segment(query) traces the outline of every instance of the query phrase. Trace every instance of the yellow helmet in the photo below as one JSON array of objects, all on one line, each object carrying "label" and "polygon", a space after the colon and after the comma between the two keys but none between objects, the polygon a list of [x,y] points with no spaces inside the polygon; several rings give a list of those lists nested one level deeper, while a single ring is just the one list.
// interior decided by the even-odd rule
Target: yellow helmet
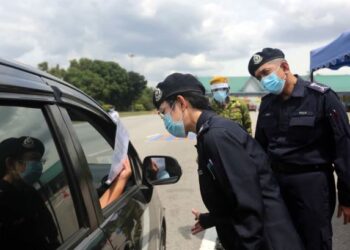
[{"label": "yellow helmet", "polygon": [[221,89],[225,88],[229,89],[228,80],[228,78],[227,77],[219,76],[215,76],[215,78],[214,76],[210,82],[211,86],[211,90],[213,91],[217,89]]},{"label": "yellow helmet", "polygon": [[211,84],[224,83],[228,83],[228,78],[223,76],[215,76],[211,79],[210,84],[213,85]]}]

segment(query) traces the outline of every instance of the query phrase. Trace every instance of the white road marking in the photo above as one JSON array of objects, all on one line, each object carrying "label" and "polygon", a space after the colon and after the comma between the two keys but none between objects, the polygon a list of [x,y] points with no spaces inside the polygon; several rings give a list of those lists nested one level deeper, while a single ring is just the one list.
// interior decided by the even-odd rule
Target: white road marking
[{"label": "white road marking", "polygon": [[146,136],[146,138],[154,137],[160,135],[159,133],[155,134]]},{"label": "white road marking", "polygon": [[213,250],[215,249],[217,234],[215,228],[216,227],[213,227],[206,230],[202,240],[202,242],[199,250]]},{"label": "white road marking", "polygon": [[90,157],[93,157],[100,154],[110,151],[112,150],[109,148],[93,153],[87,155]]}]

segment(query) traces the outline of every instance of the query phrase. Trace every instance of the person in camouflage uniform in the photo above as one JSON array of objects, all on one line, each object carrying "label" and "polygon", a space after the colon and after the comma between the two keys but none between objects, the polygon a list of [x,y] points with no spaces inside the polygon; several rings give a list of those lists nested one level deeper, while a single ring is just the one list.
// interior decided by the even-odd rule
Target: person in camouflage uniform
[{"label": "person in camouflage uniform", "polygon": [[221,116],[232,120],[238,123],[251,135],[252,135],[251,121],[248,107],[245,103],[237,98],[229,96],[229,91],[228,78],[220,76],[216,76],[210,81],[212,94],[213,94],[213,99],[211,103],[211,107],[217,114]]}]

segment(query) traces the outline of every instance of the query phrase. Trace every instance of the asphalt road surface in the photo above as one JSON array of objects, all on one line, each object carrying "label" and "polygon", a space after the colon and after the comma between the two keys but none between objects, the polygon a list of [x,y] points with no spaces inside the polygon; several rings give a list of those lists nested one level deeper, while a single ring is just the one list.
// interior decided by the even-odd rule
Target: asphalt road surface
[{"label": "asphalt road surface", "polygon": [[[196,236],[191,236],[190,229],[194,222],[194,218],[191,212],[191,208],[196,208],[203,212],[206,211],[200,197],[197,170],[196,158],[197,154],[194,146],[196,142],[194,134],[187,139],[177,139],[169,135],[165,129],[162,121],[158,115],[146,115],[122,118],[122,121],[126,126],[129,132],[131,140],[138,152],[141,159],[149,155],[168,155],[176,158],[182,167],[183,171],[183,175],[181,179],[178,183],[172,185],[160,186],[157,189],[163,205],[166,209],[167,229],[167,250],[201,249],[203,233]],[[334,235],[333,240],[334,250],[346,250],[350,249],[350,225],[342,225],[342,220],[333,218],[333,226]],[[251,112],[253,127],[255,129],[256,118],[257,112]]]}]

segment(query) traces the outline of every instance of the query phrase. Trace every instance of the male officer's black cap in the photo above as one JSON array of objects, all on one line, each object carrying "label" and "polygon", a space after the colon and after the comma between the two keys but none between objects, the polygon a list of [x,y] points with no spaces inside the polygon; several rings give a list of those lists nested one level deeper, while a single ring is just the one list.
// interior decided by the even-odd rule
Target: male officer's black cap
[{"label": "male officer's black cap", "polygon": [[165,80],[157,85],[153,95],[153,102],[156,108],[158,109],[161,103],[168,98],[172,96],[186,93],[190,92],[199,94],[200,95],[205,95],[205,89],[203,85],[197,80],[197,78],[190,74],[173,73],[165,78]]},{"label": "male officer's black cap", "polygon": [[251,58],[249,62],[248,67],[249,73],[253,76],[255,76],[255,73],[258,68],[267,62],[272,61],[272,60],[281,58],[284,59],[285,57],[284,53],[280,50],[275,48],[264,48],[263,50],[254,54]]}]

